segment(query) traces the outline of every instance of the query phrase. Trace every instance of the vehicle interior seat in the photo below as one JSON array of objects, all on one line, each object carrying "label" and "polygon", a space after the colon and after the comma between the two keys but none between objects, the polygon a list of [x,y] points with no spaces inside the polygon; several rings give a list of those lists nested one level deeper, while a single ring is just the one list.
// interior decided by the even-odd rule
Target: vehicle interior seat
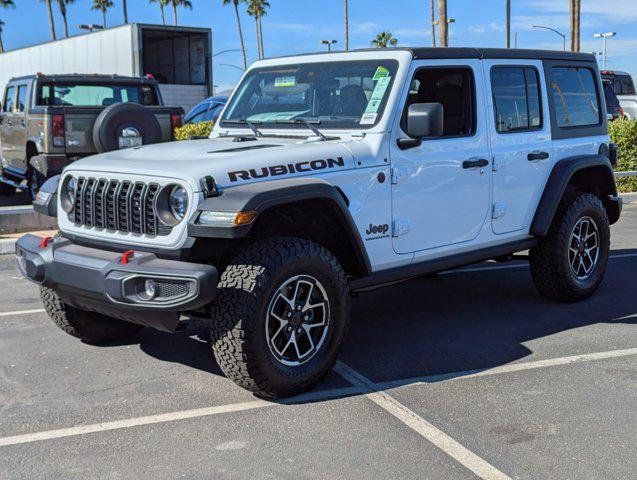
[{"label": "vehicle interior seat", "polygon": [[340,89],[340,101],[341,113],[347,116],[360,117],[364,113],[368,103],[367,97],[362,86],[356,85],[346,85]]}]

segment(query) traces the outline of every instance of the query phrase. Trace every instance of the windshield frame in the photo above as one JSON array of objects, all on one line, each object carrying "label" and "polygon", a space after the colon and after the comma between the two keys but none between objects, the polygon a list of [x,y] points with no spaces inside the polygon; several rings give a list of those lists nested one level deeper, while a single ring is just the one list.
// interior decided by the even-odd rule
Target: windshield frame
[{"label": "windshield frame", "polygon": [[[232,96],[228,100],[214,128],[233,129],[244,129],[248,127],[237,122],[238,119],[228,118],[233,108],[243,95],[243,90],[254,77],[254,75],[264,71],[281,70],[330,64],[353,64],[358,63],[367,64],[377,62],[381,63],[385,66],[391,65],[391,71],[390,80],[383,97],[374,122],[369,124],[360,125],[360,120],[353,125],[331,125],[325,122],[314,122],[314,117],[300,115],[292,118],[291,120],[304,118],[321,130],[334,131],[346,131],[353,130],[360,131],[373,129],[378,126],[387,115],[391,101],[396,89],[397,81],[401,73],[401,62],[398,58],[382,56],[382,57],[330,59],[330,61],[304,61],[294,62],[292,57],[288,63],[279,63],[267,65],[259,65],[247,71],[236,88]],[[289,121],[251,121],[248,116],[248,121],[257,125],[260,130],[296,130],[307,131],[307,126],[301,121],[297,122]]]}]

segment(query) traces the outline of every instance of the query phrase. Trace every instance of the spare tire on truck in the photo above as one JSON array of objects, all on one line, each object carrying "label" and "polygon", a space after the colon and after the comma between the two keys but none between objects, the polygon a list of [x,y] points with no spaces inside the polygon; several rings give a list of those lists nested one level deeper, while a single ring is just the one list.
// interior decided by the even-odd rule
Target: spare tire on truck
[{"label": "spare tire on truck", "polygon": [[100,113],[95,122],[93,129],[93,140],[97,151],[101,153],[135,146],[140,140],[143,145],[161,142],[161,128],[155,116],[147,109],[139,104],[127,102],[123,103],[113,104]]}]

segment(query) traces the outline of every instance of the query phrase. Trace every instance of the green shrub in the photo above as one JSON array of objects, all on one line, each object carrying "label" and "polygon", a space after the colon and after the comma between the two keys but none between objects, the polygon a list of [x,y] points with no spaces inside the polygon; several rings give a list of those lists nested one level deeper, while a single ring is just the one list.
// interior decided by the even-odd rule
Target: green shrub
[{"label": "green shrub", "polygon": [[185,125],[181,127],[175,129],[175,140],[188,140],[194,138],[207,138],[210,134],[214,125],[212,121],[204,121]]},{"label": "green shrub", "polygon": [[[609,127],[612,142],[617,143],[619,151],[617,171],[637,171],[637,120],[631,120],[621,119],[610,122]],[[633,176],[629,177],[617,178],[618,189],[623,192],[633,192],[637,191],[637,177]]]}]

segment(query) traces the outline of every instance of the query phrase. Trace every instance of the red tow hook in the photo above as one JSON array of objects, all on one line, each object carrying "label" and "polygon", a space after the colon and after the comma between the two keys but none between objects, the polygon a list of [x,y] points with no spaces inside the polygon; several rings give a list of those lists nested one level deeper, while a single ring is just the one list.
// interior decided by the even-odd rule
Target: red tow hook
[{"label": "red tow hook", "polygon": [[121,264],[125,265],[129,263],[131,259],[134,255],[134,251],[132,250],[128,250],[123,253],[121,259]]},{"label": "red tow hook", "polygon": [[47,247],[50,242],[53,238],[54,237],[48,236],[43,238],[42,239],[40,243],[40,248],[43,249]]}]

